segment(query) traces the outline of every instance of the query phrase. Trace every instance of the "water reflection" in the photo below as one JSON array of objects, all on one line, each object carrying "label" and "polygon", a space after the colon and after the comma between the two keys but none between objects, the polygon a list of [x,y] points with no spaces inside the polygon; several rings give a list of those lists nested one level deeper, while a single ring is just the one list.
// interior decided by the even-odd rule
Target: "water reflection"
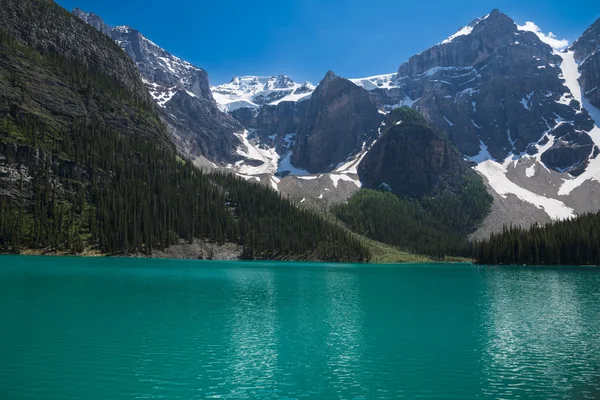
[{"label": "water reflection", "polygon": [[573,397],[580,398],[597,398],[600,393],[600,382],[592,377],[597,376],[600,365],[600,323],[596,298],[590,294],[589,285],[598,284],[597,274],[567,274],[562,270],[528,270],[505,269],[485,273],[483,297],[484,310],[483,323],[487,332],[483,337],[482,363],[485,394],[498,398],[510,397],[518,393],[525,393],[519,388],[524,388],[532,396],[543,398]]},{"label": "water reflection", "polygon": [[364,346],[362,333],[363,321],[361,298],[356,274],[351,272],[346,273],[332,271],[325,276],[325,298],[329,300],[326,304],[327,313],[325,321],[327,325],[327,335],[326,339],[328,376],[329,382],[328,386],[339,393],[343,393],[352,398],[363,397],[369,390],[363,385],[367,380],[364,375],[360,375],[363,348]]},{"label": "water reflection", "polygon": [[220,377],[215,377],[214,392],[208,390],[207,395],[219,395],[219,387],[226,386],[232,388],[231,392],[222,398],[243,398],[264,396],[274,392],[277,383],[274,378],[278,363],[278,356],[276,334],[277,326],[277,317],[276,308],[277,292],[274,282],[274,269],[257,271],[239,269],[227,274],[232,283],[231,290],[228,294],[230,298],[230,326],[229,347],[226,352],[227,373]]}]

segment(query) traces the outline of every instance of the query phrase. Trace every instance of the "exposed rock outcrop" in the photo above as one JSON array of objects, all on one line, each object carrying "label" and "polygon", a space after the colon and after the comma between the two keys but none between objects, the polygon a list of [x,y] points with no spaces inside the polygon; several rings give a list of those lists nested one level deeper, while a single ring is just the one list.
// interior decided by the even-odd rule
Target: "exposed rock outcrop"
[{"label": "exposed rock outcrop", "polygon": [[366,90],[357,86],[348,80],[338,77],[330,70],[310,98],[306,112],[297,132],[292,162],[297,167],[302,168],[312,173],[331,171],[339,164],[358,152],[376,138],[382,118],[374,101]]},{"label": "exposed rock outcrop", "polygon": [[579,81],[583,90],[583,94],[596,108],[600,108],[600,18],[595,23],[590,26],[578,40],[574,42],[570,48],[575,54],[575,60],[579,63],[579,67],[581,74]]}]

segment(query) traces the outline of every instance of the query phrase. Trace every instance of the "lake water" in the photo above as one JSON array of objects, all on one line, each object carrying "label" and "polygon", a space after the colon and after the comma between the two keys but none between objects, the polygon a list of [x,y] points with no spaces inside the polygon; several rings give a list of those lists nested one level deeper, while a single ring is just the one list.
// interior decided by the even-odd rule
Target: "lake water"
[{"label": "lake water", "polygon": [[467,265],[429,265],[395,266],[279,263],[204,262],[161,260],[57,258],[0,256],[0,399],[235,399],[354,399],[445,398],[600,399],[600,268],[479,268]]}]

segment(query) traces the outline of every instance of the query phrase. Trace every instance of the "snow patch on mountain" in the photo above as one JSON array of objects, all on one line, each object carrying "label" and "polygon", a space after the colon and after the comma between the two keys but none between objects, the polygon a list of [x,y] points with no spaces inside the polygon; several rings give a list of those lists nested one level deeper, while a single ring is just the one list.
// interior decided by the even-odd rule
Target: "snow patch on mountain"
[{"label": "snow patch on mountain", "polygon": [[309,98],[316,87],[309,82],[298,84],[285,75],[267,77],[251,76],[234,77],[229,83],[211,87],[214,98],[222,111],[233,111],[240,108],[257,108],[265,104],[276,105],[284,101],[298,102]]},{"label": "snow patch on mountain", "polygon": [[388,74],[378,75],[364,78],[352,79],[349,80],[358,86],[362,87],[368,91],[371,91],[377,89],[392,89],[398,87],[397,76],[397,73]]},{"label": "snow patch on mountain", "polygon": [[528,21],[523,25],[517,25],[518,29],[522,31],[527,31],[535,33],[541,41],[549,45],[554,49],[560,51],[564,50],[569,46],[569,41],[565,39],[558,39],[551,31],[547,34],[543,33],[539,27],[533,22]]},{"label": "snow patch on mountain", "polygon": [[477,165],[475,169],[485,177],[494,191],[504,198],[509,194],[515,195],[521,200],[534,205],[536,207],[545,211],[549,217],[555,220],[563,220],[575,217],[574,210],[568,207],[561,201],[536,194],[518,185],[510,180],[507,176],[507,167],[513,160],[509,156],[502,165],[494,160],[487,160]]},{"label": "snow patch on mountain", "polygon": [[237,150],[238,154],[245,158],[245,160],[241,160],[235,163],[235,165],[228,165],[228,167],[233,169],[239,174],[247,176],[267,174],[273,174],[277,171],[280,155],[272,148],[261,148],[254,143],[249,138],[251,132],[247,130],[243,132],[235,134],[240,139],[241,143]]},{"label": "snow patch on mountain", "polygon": [[461,28],[455,33],[440,43],[441,44],[445,44],[453,42],[456,38],[463,36],[467,36],[471,34],[473,30],[474,27],[480,22],[488,18],[489,14],[481,18],[479,18],[475,20],[470,24],[466,26]]}]

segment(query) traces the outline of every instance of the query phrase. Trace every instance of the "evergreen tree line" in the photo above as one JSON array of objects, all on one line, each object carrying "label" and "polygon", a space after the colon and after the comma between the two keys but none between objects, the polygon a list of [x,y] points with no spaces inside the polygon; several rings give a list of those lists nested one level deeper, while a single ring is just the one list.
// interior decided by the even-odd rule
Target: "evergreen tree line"
[{"label": "evergreen tree line", "polygon": [[[151,254],[153,249],[163,249],[183,239],[190,242],[196,239],[219,244],[230,242],[240,244],[245,258],[354,261],[370,259],[369,251],[353,236],[314,213],[299,209],[271,189],[228,175],[207,175],[177,156],[152,105],[147,104],[142,97],[130,93],[108,74],[54,53],[42,55],[5,35],[0,33],[0,54],[5,56],[0,62],[0,75],[12,77],[1,84],[7,88],[0,109],[0,148],[4,164],[14,171],[2,177],[5,186],[0,197],[0,252],[18,252],[23,249],[80,252],[85,249],[95,249],[108,254],[135,253]],[[52,112],[48,104],[33,99],[35,88],[30,87],[33,79],[41,85],[37,90],[60,94],[55,103],[69,102],[69,95],[85,104],[84,112],[72,113],[73,108],[63,108],[60,113]],[[28,69],[14,67],[28,64]]]},{"label": "evergreen tree line", "polygon": [[569,220],[552,222],[544,225],[535,224],[528,229],[514,226],[505,227],[501,233],[493,234],[488,240],[476,242],[473,247],[473,257],[478,263],[485,264],[572,265],[600,265],[600,213],[582,215]]},{"label": "evergreen tree line", "polygon": [[[437,259],[443,259],[447,256],[471,256],[472,246],[467,239],[467,232],[481,220],[475,220],[473,215],[477,215],[470,206],[471,202],[464,202],[448,194],[435,198],[420,199],[402,198],[388,192],[363,189],[351,198],[347,203],[334,206],[331,211],[352,230],[375,240],[392,245],[404,251],[431,256]],[[464,222],[470,219],[474,221],[470,226]],[[480,213],[480,219],[486,214]]]}]

